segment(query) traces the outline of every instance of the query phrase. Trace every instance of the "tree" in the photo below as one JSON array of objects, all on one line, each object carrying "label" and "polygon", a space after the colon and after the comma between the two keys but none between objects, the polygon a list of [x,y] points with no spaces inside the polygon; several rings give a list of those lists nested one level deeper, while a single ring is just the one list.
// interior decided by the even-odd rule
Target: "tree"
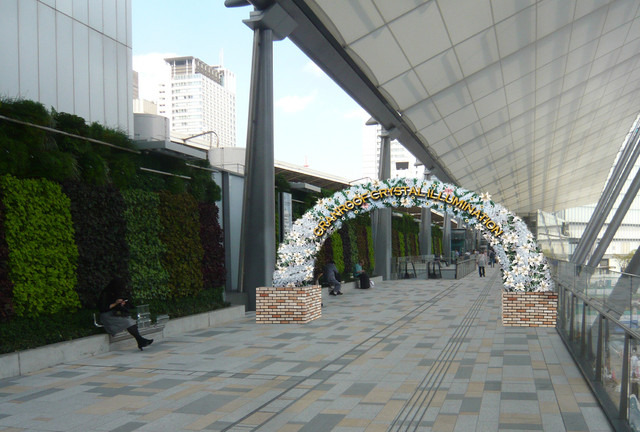
[{"label": "tree", "polygon": [[613,254],[613,259],[619,263],[620,269],[624,272],[629,263],[633,257],[636,251],[632,251],[626,254]]}]

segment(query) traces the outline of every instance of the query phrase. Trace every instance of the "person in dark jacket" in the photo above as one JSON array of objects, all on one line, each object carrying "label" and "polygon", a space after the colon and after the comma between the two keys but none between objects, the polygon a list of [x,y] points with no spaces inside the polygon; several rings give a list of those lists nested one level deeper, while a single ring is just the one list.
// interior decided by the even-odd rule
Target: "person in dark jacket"
[{"label": "person in dark jacket", "polygon": [[98,307],[100,314],[100,320],[105,329],[109,334],[114,335],[126,329],[136,340],[140,350],[152,343],[154,339],[146,339],[140,335],[136,321],[129,316],[128,312],[129,302],[125,295],[126,291],[126,285],[123,279],[115,277],[101,293],[98,300]]},{"label": "person in dark jacket", "polygon": [[342,295],[341,288],[340,275],[334,261],[330,260],[326,265],[323,273],[327,281],[330,285],[330,295]]}]

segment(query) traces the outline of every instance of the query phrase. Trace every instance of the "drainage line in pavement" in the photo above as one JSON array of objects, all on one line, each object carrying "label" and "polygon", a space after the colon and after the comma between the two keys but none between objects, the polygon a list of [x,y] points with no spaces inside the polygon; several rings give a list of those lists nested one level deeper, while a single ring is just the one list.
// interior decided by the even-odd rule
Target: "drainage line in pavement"
[{"label": "drainage line in pavement", "polygon": [[[278,395],[266,402],[237,421],[224,428],[221,432],[226,432],[236,427],[240,427],[247,430],[259,430],[270,421],[298,400],[313,390],[318,386],[324,384],[328,379],[348,366],[365,353],[358,355],[349,362],[338,369],[329,371],[332,374],[319,379],[319,382],[313,387],[306,389],[304,393],[300,395],[298,399],[292,399],[285,407],[279,407],[279,410],[275,412],[264,412],[272,415],[268,418],[258,425],[243,425],[242,422],[276,401],[288,392],[294,389],[303,382],[308,379],[314,379],[314,375],[327,373],[325,369],[329,366],[336,365],[332,362],[312,374],[306,378],[285,389]],[[343,358],[348,355],[359,349],[373,339],[380,338],[375,344],[379,343],[412,320],[447,296],[456,286],[450,286],[439,292],[395,321],[363,341],[342,355]],[[399,326],[392,330],[385,337],[380,335],[395,326]],[[372,348],[368,348],[366,352]]]},{"label": "drainage line in pavement", "polygon": [[[475,300],[467,313],[425,376],[412,397],[408,399],[401,411],[390,425],[389,431],[409,430],[413,425],[414,430],[417,430],[437,392],[444,379],[468,332],[476,318],[490,291],[496,277],[494,276]],[[408,423],[404,429],[406,421]]]}]

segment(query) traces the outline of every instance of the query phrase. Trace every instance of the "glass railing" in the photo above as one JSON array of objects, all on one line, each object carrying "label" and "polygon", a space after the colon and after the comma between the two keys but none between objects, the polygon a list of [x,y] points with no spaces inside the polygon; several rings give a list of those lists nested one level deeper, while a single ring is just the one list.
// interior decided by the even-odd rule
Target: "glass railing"
[{"label": "glass railing", "polygon": [[[449,263],[434,255],[422,255],[418,256],[393,257],[391,279],[401,279],[416,278],[420,279],[439,278],[445,277],[450,278],[460,279],[475,271],[476,267],[475,262],[475,258],[461,257],[455,258]],[[445,271],[451,272],[442,276]]]},{"label": "glass railing", "polygon": [[465,258],[458,258],[455,264],[456,266],[456,279],[461,279],[468,275],[472,273],[476,270],[476,261],[474,257],[469,259]]},{"label": "glass railing", "polygon": [[407,279],[411,278],[424,279],[428,279],[428,264],[434,260],[434,255],[421,255],[418,256],[392,257],[392,270],[391,279]]},{"label": "glass railing", "polygon": [[567,261],[549,260],[550,269],[558,291],[558,316],[557,329],[580,369],[590,385],[614,428],[621,431],[640,431],[640,407],[638,403],[640,379],[640,362],[636,353],[640,353],[640,332],[638,328],[640,297],[638,293],[640,277],[633,275],[585,266],[578,266]]}]

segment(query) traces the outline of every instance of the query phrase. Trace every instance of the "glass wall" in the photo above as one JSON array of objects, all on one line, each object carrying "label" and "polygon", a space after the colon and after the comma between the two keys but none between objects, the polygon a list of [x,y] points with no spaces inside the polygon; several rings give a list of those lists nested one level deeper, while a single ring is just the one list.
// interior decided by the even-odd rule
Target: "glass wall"
[{"label": "glass wall", "polygon": [[565,261],[551,260],[549,266],[558,291],[558,316],[557,329],[585,377],[589,382],[605,412],[616,430],[640,431],[640,407],[638,402],[640,382],[640,361],[638,355],[640,351],[640,331],[638,327],[640,278],[627,274],[581,266]]},{"label": "glass wall", "polygon": [[545,255],[553,258],[564,260],[568,260],[575,249],[575,244],[572,243],[568,230],[568,224],[562,219],[550,213],[538,211],[537,216],[537,240]]}]

